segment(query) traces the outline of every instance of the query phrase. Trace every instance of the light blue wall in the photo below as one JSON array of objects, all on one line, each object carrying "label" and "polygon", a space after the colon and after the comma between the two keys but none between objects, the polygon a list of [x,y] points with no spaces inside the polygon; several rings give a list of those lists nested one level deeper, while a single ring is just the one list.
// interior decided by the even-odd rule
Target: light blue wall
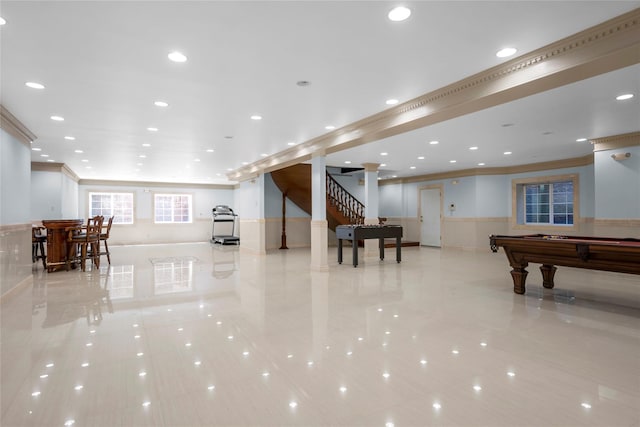
[{"label": "light blue wall", "polygon": [[[58,219],[62,219],[62,187],[61,172],[49,171],[33,171],[31,174],[31,186],[30,190],[31,198],[31,220],[36,221]],[[74,204],[77,206],[77,191]],[[77,216],[77,211],[75,216],[69,216],[65,218],[72,218]]]},{"label": "light blue wall", "polygon": [[379,186],[379,216],[384,217],[401,217],[406,216],[402,213],[405,211],[403,204],[403,188],[402,184],[394,184],[390,185],[385,185]]},{"label": "light blue wall", "polygon": [[31,209],[29,196],[31,184],[30,169],[31,171],[30,161],[31,153],[29,147],[22,143],[4,130],[0,128],[0,225],[21,224],[31,223]]},{"label": "light blue wall", "polygon": [[31,186],[30,190],[31,200],[31,216],[33,221],[39,221],[45,219],[66,219],[79,217],[78,200],[78,183],[73,179],[60,171],[31,171]]},{"label": "light blue wall", "polygon": [[61,175],[61,210],[63,218],[77,218],[79,210],[78,202],[79,188],[78,184],[75,180],[64,174]]},{"label": "light blue wall", "polygon": [[[595,217],[601,219],[640,219],[640,145],[626,148],[595,152],[596,179],[595,188]],[[612,153],[631,153],[631,157],[621,161],[617,161],[611,158]]]},{"label": "light blue wall", "polygon": [[[472,177],[466,177],[453,180],[448,180],[444,182],[444,216],[465,217],[463,218],[478,216],[476,212],[476,176]],[[451,204],[455,205],[455,211],[448,210]]]},{"label": "light blue wall", "polygon": [[[380,187],[380,215],[391,217],[418,217],[418,196],[419,188],[429,185],[443,185],[444,215],[462,218],[511,217],[511,185],[513,179],[570,174],[577,174],[579,178],[580,212],[581,217],[594,217],[594,165],[588,165],[582,167],[559,169],[508,175],[489,175],[454,178],[413,183],[384,185]],[[640,200],[638,184],[634,188],[636,200]],[[634,177],[633,172],[626,171],[625,176],[629,179]],[[451,203],[455,203],[455,211],[451,212],[448,207]],[[635,177],[637,183],[638,177],[638,171],[636,166]]]},{"label": "light blue wall", "polygon": [[476,216],[485,218],[506,217],[511,215],[510,192],[511,194],[511,178],[504,175],[486,175],[486,176],[476,176],[476,192],[483,197],[476,197]]},{"label": "light blue wall", "polygon": [[265,218],[264,203],[265,197],[264,174],[262,174],[254,179],[241,182],[239,186],[235,191],[235,199],[236,207],[234,210],[241,218],[248,219],[261,219]]}]

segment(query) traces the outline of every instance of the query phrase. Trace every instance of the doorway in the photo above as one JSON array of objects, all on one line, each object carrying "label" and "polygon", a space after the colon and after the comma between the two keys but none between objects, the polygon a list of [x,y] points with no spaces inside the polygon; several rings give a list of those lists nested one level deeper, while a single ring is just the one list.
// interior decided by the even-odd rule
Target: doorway
[{"label": "doorway", "polygon": [[420,246],[428,246],[441,247],[441,241],[442,192],[442,190],[440,186],[435,188],[424,188],[420,189],[420,239]]}]

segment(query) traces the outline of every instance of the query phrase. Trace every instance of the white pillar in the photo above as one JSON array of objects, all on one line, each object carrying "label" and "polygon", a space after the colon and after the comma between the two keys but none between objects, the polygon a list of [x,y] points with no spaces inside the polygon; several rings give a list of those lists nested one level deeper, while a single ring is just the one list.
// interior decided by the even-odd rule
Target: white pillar
[{"label": "white pillar", "polygon": [[264,194],[265,190],[264,179],[264,174],[262,173],[254,178],[240,183],[240,187],[236,194],[236,203],[238,207],[233,209],[239,216],[240,247],[241,251],[257,254],[266,254],[266,225],[264,209]]},{"label": "white pillar", "polygon": [[326,161],[325,154],[323,151],[314,153],[311,160],[312,168],[311,180],[312,190],[312,209],[311,232],[311,264],[310,266],[312,271],[328,271],[328,222],[326,219]]},{"label": "white pillar", "polygon": [[[365,163],[361,165],[365,168],[364,176],[365,186],[365,198],[364,202],[365,208],[365,214],[364,225],[374,225],[379,223],[379,211],[378,207],[379,203],[378,182],[378,167],[381,165],[377,163]],[[378,240],[374,239],[365,240],[364,256],[374,256],[379,257],[379,253]]]}]

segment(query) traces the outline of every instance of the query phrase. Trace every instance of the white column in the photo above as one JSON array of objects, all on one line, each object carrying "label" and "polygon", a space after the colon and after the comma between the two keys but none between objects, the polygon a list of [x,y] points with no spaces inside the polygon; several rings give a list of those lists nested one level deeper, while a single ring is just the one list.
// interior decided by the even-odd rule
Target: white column
[{"label": "white column", "polygon": [[312,167],[311,181],[312,187],[312,209],[311,232],[311,264],[310,266],[312,271],[328,271],[328,222],[326,219],[326,161],[325,154],[323,151],[314,153],[311,161]]},{"label": "white column", "polygon": [[[364,176],[365,186],[365,198],[364,202],[365,208],[365,214],[364,225],[374,225],[379,223],[379,211],[378,207],[379,203],[378,184],[378,163],[365,163],[361,165],[365,168]],[[379,253],[378,240],[374,239],[365,240],[364,256],[374,256],[379,257]]]},{"label": "white column", "polygon": [[264,174],[261,174],[254,178],[240,183],[240,187],[236,194],[236,204],[238,205],[234,210],[239,216],[240,247],[241,251],[257,254],[266,254],[266,224],[264,210],[264,194],[265,190],[264,181]]}]

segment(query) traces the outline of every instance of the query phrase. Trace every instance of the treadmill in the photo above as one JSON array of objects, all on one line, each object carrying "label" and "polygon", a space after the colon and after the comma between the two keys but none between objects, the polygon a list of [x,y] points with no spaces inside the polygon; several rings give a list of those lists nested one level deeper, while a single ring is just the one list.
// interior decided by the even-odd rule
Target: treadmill
[{"label": "treadmill", "polygon": [[[234,235],[235,233],[235,226],[238,215],[227,205],[218,205],[212,209],[212,233],[211,242],[224,245],[227,244],[235,244],[239,245],[240,241],[239,237]],[[231,234],[216,234],[216,225],[221,223],[231,223]],[[219,225],[217,230],[220,230]]]}]

